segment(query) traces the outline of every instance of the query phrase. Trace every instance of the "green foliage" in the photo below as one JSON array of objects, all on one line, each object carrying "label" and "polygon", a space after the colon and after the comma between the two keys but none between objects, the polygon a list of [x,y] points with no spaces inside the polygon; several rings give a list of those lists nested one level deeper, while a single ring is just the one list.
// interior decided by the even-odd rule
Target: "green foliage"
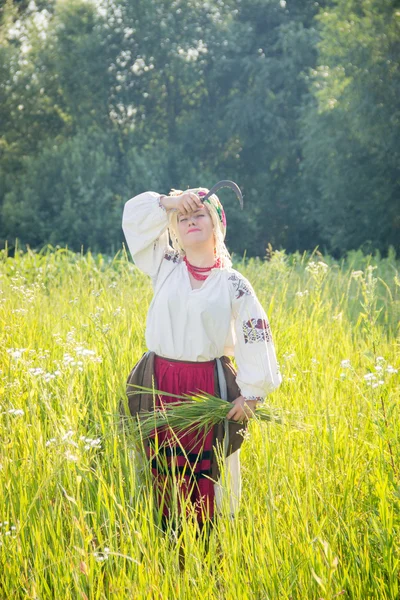
[{"label": "green foliage", "polygon": [[390,244],[397,246],[400,235],[400,187],[399,182],[400,146],[400,115],[398,104],[400,89],[400,72],[398,59],[400,50],[400,16],[397,3],[392,1],[368,0],[357,2],[338,0],[331,9],[318,14],[321,39],[317,46],[319,51],[318,64],[310,73],[313,98],[304,114],[303,132],[306,174],[314,180],[315,190],[310,189],[311,203],[315,203],[314,217],[330,249],[338,253],[364,245],[366,250],[375,247],[384,252]]},{"label": "green foliage", "polygon": [[[168,193],[170,188],[209,187],[219,179],[236,180],[243,191],[246,210],[241,212],[228,191],[221,194],[228,216],[228,246],[234,253],[263,256],[268,245],[292,252],[319,246],[337,257],[351,249],[387,251],[391,245],[398,253],[400,236],[399,175],[399,10],[391,0],[322,0],[318,3],[305,0],[221,0],[210,4],[200,0],[152,0],[89,2],[81,0],[31,3],[6,1],[0,12],[0,242],[36,245],[48,243],[113,251],[123,240],[119,221],[125,201],[146,189]],[[94,227],[84,227],[84,209],[89,208]],[[87,174],[84,169],[86,152],[91,156]],[[99,148],[90,151],[90,141]]]},{"label": "green foliage", "polygon": [[24,170],[19,179],[10,185],[11,189],[6,195],[3,207],[3,217],[11,239],[18,234],[33,247],[46,240],[51,244],[67,244],[72,250],[79,250],[82,243],[86,249],[111,248],[109,239],[117,238],[120,231],[120,221],[121,201],[117,199],[118,183],[115,178],[115,165],[106,137],[98,132],[91,134],[90,130],[87,134],[80,133],[62,144],[42,147],[40,153],[33,157],[26,157]]}]

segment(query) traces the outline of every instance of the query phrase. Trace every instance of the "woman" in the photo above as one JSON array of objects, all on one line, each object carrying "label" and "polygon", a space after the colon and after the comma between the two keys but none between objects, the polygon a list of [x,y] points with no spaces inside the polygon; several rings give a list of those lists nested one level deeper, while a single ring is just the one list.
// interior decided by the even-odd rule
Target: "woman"
[{"label": "woman", "polygon": [[[155,387],[166,394],[157,398],[157,406],[177,400],[167,394],[194,394],[202,391],[219,396],[225,379],[232,406],[226,418],[235,421],[238,429],[252,415],[258,403],[264,401],[266,395],[279,386],[282,381],[268,319],[249,282],[233,267],[225,244],[226,220],[224,209],[215,193],[203,203],[201,199],[209,191],[205,188],[194,188],[186,191],[172,190],[167,196],[149,190],[126,201],[124,209],[122,226],[130,252],[137,267],[151,277],[154,294],[147,316],[146,343],[149,350],[132,371],[137,377],[128,378],[128,382],[138,381],[137,374],[146,370],[152,356],[151,371],[154,375]],[[159,506],[165,518],[171,516],[173,501],[172,487],[164,487],[174,469],[180,474],[179,491],[193,506],[200,524],[214,516],[214,501],[220,511],[222,503],[222,488],[220,479],[212,478],[215,473],[215,443],[218,436],[215,428],[207,433],[183,434],[177,441],[167,432],[161,432],[159,442],[165,441],[164,464],[156,459],[151,442],[145,450],[152,461],[152,469]],[[230,505],[232,514],[237,510],[241,491],[240,466],[240,444],[242,440],[233,442],[226,463],[230,484]],[[234,356],[237,364],[237,373],[234,367],[228,356]],[[129,404],[131,415],[140,410]]]}]

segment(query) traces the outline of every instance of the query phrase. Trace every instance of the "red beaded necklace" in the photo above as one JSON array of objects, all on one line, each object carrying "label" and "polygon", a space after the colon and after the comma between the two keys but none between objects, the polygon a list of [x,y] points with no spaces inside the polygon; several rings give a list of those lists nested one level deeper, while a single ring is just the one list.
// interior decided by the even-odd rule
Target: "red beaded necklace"
[{"label": "red beaded necklace", "polygon": [[209,267],[199,267],[195,266],[188,262],[188,261],[185,255],[183,259],[186,265],[188,270],[196,280],[206,280],[212,268],[221,268],[221,261],[219,257],[216,261],[213,266]]}]

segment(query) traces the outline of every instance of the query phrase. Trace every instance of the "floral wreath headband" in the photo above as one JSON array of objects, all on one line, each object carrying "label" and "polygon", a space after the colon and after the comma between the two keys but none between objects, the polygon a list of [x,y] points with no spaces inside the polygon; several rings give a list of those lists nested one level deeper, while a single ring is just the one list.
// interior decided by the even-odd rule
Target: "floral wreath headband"
[{"label": "floral wreath headband", "polygon": [[[205,205],[206,202],[210,207],[214,208],[216,214],[218,218],[221,230],[224,239],[226,235],[226,229],[227,225],[225,212],[223,208],[221,203],[216,195],[213,195],[202,201]],[[207,193],[204,191],[197,191],[197,195],[201,198],[205,197]]]},{"label": "floral wreath headband", "polygon": [[198,191],[197,194],[199,197],[203,198],[202,202],[210,205],[215,211],[218,217],[223,235],[224,240],[225,239],[226,233],[226,227],[227,225],[225,212],[221,203],[215,193],[219,189],[223,187],[227,187],[232,188],[239,200],[242,210],[243,208],[243,197],[240,189],[237,184],[232,181],[228,180],[222,180],[216,184],[207,192],[202,191]]}]

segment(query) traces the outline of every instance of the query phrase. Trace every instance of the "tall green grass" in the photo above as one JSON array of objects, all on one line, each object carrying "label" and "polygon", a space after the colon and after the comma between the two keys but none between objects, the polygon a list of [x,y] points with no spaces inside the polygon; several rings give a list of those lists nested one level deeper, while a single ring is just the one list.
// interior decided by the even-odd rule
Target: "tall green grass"
[{"label": "tall green grass", "polygon": [[[189,518],[174,537],[173,529],[165,536],[158,528],[148,469],[135,461],[133,439],[121,430],[118,408],[129,372],[144,351],[145,316],[152,294],[149,279],[136,269],[123,250],[114,257],[70,252],[64,248],[46,247],[40,252],[0,252],[0,598],[27,599],[180,598],[259,599],[397,599],[400,585],[400,427],[399,345],[400,289],[399,265],[392,249],[387,258],[352,252],[339,262],[318,253],[286,255],[284,251],[270,253],[270,260],[237,260],[233,265],[251,281],[270,319],[284,383],[267,398],[269,407],[292,417],[280,423],[250,422],[241,453],[243,490],[239,515],[232,522],[227,511],[219,518],[207,544]],[[291,427],[291,419],[306,424],[304,428]]]}]

